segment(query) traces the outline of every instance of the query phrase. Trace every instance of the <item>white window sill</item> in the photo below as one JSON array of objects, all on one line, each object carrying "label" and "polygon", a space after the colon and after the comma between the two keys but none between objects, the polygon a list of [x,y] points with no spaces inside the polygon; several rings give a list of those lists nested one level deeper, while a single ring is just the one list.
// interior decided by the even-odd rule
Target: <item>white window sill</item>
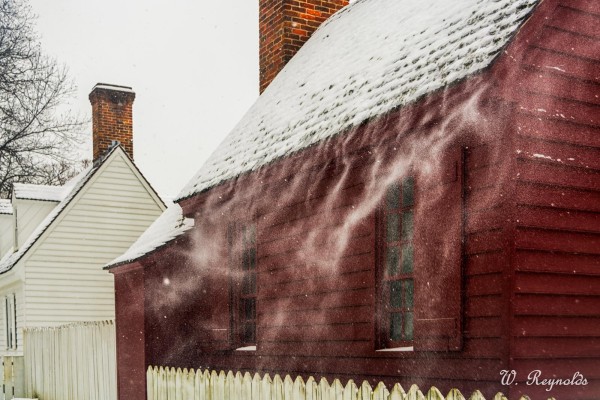
[{"label": "white window sill", "polygon": [[252,346],[241,347],[234,350],[238,351],[256,351],[256,345]]},{"label": "white window sill", "polygon": [[409,346],[407,347],[403,347],[389,348],[376,350],[376,352],[410,352],[414,351],[414,347],[413,346]]}]

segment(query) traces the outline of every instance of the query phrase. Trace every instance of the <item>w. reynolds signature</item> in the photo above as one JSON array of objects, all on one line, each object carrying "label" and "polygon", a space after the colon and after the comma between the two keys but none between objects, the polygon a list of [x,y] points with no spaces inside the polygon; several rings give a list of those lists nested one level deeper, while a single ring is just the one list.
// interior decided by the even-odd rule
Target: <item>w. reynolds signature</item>
[{"label": "w. reynolds signature", "polygon": [[[546,378],[542,376],[542,370],[533,370],[528,375],[525,384],[531,386],[546,386],[546,391],[551,391],[554,386],[584,386],[588,384],[587,379],[579,372],[575,372],[571,378]],[[505,386],[515,385],[519,384],[516,382],[517,374],[515,370],[500,370],[501,380],[501,384]]]}]

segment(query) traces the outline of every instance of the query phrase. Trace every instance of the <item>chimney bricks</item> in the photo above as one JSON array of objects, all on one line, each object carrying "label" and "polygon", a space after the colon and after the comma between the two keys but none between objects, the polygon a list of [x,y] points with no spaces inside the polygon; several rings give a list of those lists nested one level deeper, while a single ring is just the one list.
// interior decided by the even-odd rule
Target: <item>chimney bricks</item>
[{"label": "chimney bricks", "polygon": [[93,161],[99,159],[113,145],[113,141],[118,141],[131,158],[133,159],[133,136],[132,107],[135,95],[131,87],[113,85],[98,83],[92,90],[89,97],[92,107],[93,139]]},{"label": "chimney bricks", "polygon": [[348,4],[348,0],[259,0],[259,33],[260,93],[262,93],[274,78],[320,25],[333,14]]}]

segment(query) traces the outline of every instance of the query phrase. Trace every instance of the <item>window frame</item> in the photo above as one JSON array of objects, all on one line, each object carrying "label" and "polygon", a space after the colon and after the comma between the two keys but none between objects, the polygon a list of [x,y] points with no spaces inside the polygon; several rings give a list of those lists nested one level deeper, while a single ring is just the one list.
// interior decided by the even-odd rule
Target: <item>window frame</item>
[{"label": "window frame", "polygon": [[5,340],[6,350],[17,350],[18,346],[17,337],[17,314],[16,307],[17,309],[16,296],[15,292],[4,296],[5,302],[5,306],[4,304],[5,311],[4,315],[5,319]]},{"label": "window frame", "polygon": [[[415,237],[414,217],[416,206],[416,184],[414,174],[408,173],[385,189],[384,195],[377,212],[376,227],[376,314],[376,346],[378,351],[412,350],[415,339],[414,323],[415,303],[414,255]],[[400,338],[392,338],[392,315],[400,315],[401,323]],[[393,215],[397,216],[397,230],[393,234],[395,240],[389,240],[388,218]],[[400,284],[400,305],[393,305],[392,290],[393,282],[405,282]],[[410,268],[404,265],[403,253],[410,252]],[[397,204],[391,204],[390,194],[396,188],[396,198]],[[394,273],[390,275],[390,260],[396,263]],[[396,256],[388,256],[390,249],[397,249]],[[410,223],[405,223],[404,216],[410,214]],[[410,186],[410,194],[406,194],[405,189]],[[405,234],[405,231],[410,224],[410,231]],[[410,202],[404,197],[409,195]],[[411,322],[407,324],[407,316]]]},{"label": "window frame", "polygon": [[[234,348],[238,350],[255,350],[257,340],[257,280],[258,276],[257,269],[256,223],[252,221],[234,222],[229,224],[227,231],[229,267],[230,271],[230,318],[231,332],[230,339]],[[246,331],[249,327],[250,331]]]}]

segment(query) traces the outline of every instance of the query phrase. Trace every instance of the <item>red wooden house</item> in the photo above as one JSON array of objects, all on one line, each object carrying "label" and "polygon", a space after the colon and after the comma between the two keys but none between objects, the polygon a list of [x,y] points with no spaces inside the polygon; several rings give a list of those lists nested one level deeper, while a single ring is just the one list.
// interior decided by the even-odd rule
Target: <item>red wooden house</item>
[{"label": "red wooden house", "polygon": [[[144,399],[146,366],[156,365],[310,375],[460,389],[463,393],[478,388],[487,396],[497,392],[574,399],[600,399],[600,3],[596,0],[481,0],[441,1],[359,0],[345,7],[345,1],[261,1],[261,87],[266,88],[253,107],[182,192],[178,200],[126,253],[107,267],[115,274],[120,399]],[[550,392],[542,379],[571,379],[577,373],[586,380],[555,385]],[[501,370],[517,371],[513,385],[502,386]],[[319,23],[343,6],[302,45]],[[537,383],[527,379],[531,371],[541,371]]]}]

